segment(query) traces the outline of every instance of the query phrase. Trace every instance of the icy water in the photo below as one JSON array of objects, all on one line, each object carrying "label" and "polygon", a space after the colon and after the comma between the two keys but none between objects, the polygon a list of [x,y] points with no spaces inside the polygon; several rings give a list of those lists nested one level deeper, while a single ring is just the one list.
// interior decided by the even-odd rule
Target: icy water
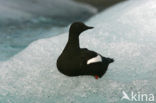
[{"label": "icy water", "polygon": [[[98,80],[95,80],[94,77],[88,76],[73,77],[73,78],[62,75],[56,68],[56,61],[59,55],[63,49],[67,41],[68,33],[64,33],[58,36],[53,37],[45,39],[41,39],[36,41],[32,43],[25,49],[7,61],[0,62],[0,102],[5,103],[155,103],[156,101],[137,101],[121,100],[122,96],[123,96],[122,91],[125,91],[130,98],[130,93],[133,92],[139,94],[145,93],[146,94],[152,94],[156,97],[156,51],[156,30],[155,32],[156,24],[156,0],[131,0],[126,2],[119,4],[101,13],[89,20],[86,24],[90,25],[95,27],[95,29],[85,32],[81,35],[80,39],[81,43],[81,47],[86,47],[89,49],[96,51],[105,56],[111,57],[115,59],[114,63],[110,65],[108,70],[104,77]],[[49,35],[53,32],[49,31]]]},{"label": "icy water", "polygon": [[41,38],[45,38],[57,35],[63,33],[68,25],[74,21],[84,21],[96,13],[96,9],[88,5],[87,5],[76,3],[70,0],[19,0],[0,0],[0,15],[1,13],[0,20],[0,61],[7,60],[11,57],[25,48],[32,42]]}]

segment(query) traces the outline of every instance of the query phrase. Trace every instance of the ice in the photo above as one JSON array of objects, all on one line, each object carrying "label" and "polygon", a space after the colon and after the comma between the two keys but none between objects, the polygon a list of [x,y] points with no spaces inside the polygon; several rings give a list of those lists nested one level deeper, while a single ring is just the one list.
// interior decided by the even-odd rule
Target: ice
[{"label": "ice", "polygon": [[[156,80],[155,82],[156,76],[155,77],[156,69],[156,45],[155,47],[156,39],[156,33],[155,29],[156,25],[156,0],[138,0],[136,1],[132,0],[119,4],[96,16],[89,20],[86,24],[90,25],[95,27],[95,29],[85,32],[81,35],[80,39],[81,43],[81,47],[86,47],[92,50],[96,51],[105,56],[111,57],[115,59],[115,62],[110,65],[108,71],[102,79],[97,80],[90,76],[70,77],[65,76],[60,73],[59,72],[56,67],[56,62],[57,58],[63,49],[67,41],[68,33],[57,36],[51,38],[38,40],[32,43],[24,50],[9,60],[5,62],[0,62],[0,101],[3,103],[59,103],[128,103],[131,101],[121,100],[123,90],[129,93],[132,91],[156,95]],[[140,103],[148,103],[144,101]],[[132,101],[136,103],[138,102]]]}]

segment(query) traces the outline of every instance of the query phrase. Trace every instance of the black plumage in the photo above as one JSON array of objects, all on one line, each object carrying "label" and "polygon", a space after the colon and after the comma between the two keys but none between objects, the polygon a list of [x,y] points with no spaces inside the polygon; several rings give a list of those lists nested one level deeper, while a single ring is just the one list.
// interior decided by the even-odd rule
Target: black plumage
[{"label": "black plumage", "polygon": [[[76,22],[72,24],[69,31],[69,38],[67,43],[63,51],[59,57],[57,61],[57,67],[59,71],[65,75],[70,76],[90,75],[96,76],[96,78],[98,77],[102,77],[105,73],[107,71],[108,65],[114,61],[113,59],[104,57],[97,53],[93,51],[91,51],[85,48],[80,48],[79,43],[79,35],[84,31],[88,29],[92,29],[93,27],[86,26],[86,25],[81,22]],[[89,64],[87,64],[88,60],[89,60],[98,56],[98,54],[101,59],[101,61],[95,62],[93,62]]]}]

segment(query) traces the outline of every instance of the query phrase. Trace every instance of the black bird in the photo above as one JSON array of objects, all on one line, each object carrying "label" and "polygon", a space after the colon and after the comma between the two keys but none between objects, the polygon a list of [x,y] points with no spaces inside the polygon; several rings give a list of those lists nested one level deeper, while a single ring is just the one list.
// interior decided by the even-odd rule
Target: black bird
[{"label": "black bird", "polygon": [[115,61],[113,59],[104,57],[97,53],[93,51],[91,51],[85,48],[80,48],[79,43],[79,36],[83,31],[94,28],[92,27],[86,26],[84,23],[80,22],[76,22],[72,24],[69,31],[69,36],[68,41],[63,51],[59,57],[57,61],[57,67],[59,71],[65,75],[70,76],[90,75],[95,76],[96,79],[100,78],[104,75],[107,70],[109,64]]}]

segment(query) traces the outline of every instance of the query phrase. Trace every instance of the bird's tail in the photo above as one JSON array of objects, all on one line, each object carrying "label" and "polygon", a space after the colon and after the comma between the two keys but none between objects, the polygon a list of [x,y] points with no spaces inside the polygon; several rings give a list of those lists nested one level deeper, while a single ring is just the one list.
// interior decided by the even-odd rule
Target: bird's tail
[{"label": "bird's tail", "polygon": [[104,62],[107,61],[109,63],[113,63],[114,61],[114,59],[110,58],[106,58],[104,57],[102,58]]}]

